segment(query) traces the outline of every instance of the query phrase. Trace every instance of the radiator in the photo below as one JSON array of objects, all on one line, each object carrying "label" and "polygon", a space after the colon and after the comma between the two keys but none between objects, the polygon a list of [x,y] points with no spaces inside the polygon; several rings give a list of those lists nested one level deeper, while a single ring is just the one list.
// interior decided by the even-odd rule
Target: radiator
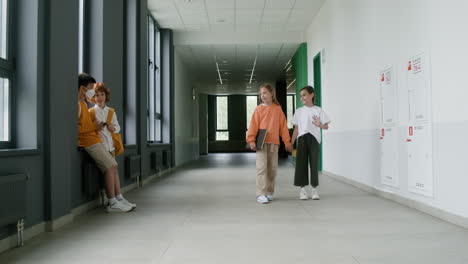
[{"label": "radiator", "polygon": [[129,178],[136,178],[138,181],[141,171],[141,159],[140,155],[133,155],[131,156],[127,156],[126,159],[126,168],[125,166],[126,172],[126,176]]},{"label": "radiator", "polygon": [[172,166],[172,151],[170,150],[165,150],[163,153],[163,160],[164,166],[167,170],[167,168],[171,168]]},{"label": "radiator", "polygon": [[162,169],[163,160],[163,156],[161,152],[152,152],[150,157],[151,163],[151,169],[161,171]]},{"label": "radiator", "polygon": [[26,184],[29,177],[25,174],[13,174],[11,175],[0,176],[0,192],[7,200],[1,203],[0,204],[0,226],[16,223],[16,221],[20,219],[24,219],[26,215]]},{"label": "radiator", "polygon": [[27,195],[26,190],[27,186],[27,182],[29,178],[27,174],[13,174],[0,176],[0,192],[7,200],[0,204],[0,226],[4,226],[13,224],[17,224],[18,236],[18,246],[23,246],[23,240],[24,220],[26,216],[26,199]]}]

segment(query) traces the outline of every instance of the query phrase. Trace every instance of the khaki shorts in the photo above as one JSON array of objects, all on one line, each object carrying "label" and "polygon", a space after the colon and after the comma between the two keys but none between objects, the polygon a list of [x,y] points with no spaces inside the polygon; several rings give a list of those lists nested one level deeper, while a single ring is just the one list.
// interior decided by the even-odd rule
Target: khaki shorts
[{"label": "khaki shorts", "polygon": [[103,173],[112,167],[118,165],[114,157],[107,151],[106,151],[104,146],[102,143],[98,143],[91,146],[84,148],[93,159],[98,167]]}]

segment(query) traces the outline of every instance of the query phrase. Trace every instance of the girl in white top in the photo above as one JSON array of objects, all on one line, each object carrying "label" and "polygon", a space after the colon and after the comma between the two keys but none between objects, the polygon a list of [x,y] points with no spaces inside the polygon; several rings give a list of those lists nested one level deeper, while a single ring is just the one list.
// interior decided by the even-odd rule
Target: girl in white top
[{"label": "girl in white top", "polygon": [[296,162],[294,185],[301,187],[299,196],[301,200],[307,200],[309,197],[307,192],[305,186],[309,184],[308,168],[310,165],[310,183],[312,187],[312,192],[311,196],[313,200],[318,200],[319,197],[317,188],[319,184],[318,173],[318,165],[321,136],[321,129],[328,129],[328,125],[330,120],[326,113],[318,106],[314,105],[315,99],[315,92],[313,86],[306,86],[300,90],[301,101],[304,106],[296,109],[293,120],[294,130],[291,141],[293,145],[297,137],[298,140]]},{"label": "girl in white top", "polygon": [[112,154],[115,150],[112,137],[112,133],[120,133],[120,126],[117,119],[115,111],[113,115],[111,124],[106,123],[110,108],[105,103],[110,101],[110,92],[108,88],[102,83],[98,83],[95,88],[95,94],[94,99],[95,103],[94,110],[96,120],[104,125],[103,129],[99,131],[99,134],[103,143],[107,150]]},{"label": "girl in white top", "polygon": [[[107,151],[109,151],[115,159],[114,149],[115,150],[112,137],[112,133],[120,133],[120,127],[116,115],[114,110],[114,112],[111,124],[107,124],[107,119],[110,107],[106,106],[106,102],[110,102],[110,89],[106,87],[104,83],[100,82],[96,83],[94,88],[95,94],[92,101],[96,104],[92,109],[89,109],[90,113],[94,111],[94,115],[91,115],[94,122],[100,123],[104,126],[99,132],[102,141]],[[122,204],[126,207],[128,207],[132,209],[136,209],[136,204],[131,203],[126,200],[123,196],[121,192],[120,185],[120,179],[118,173],[114,178],[110,179],[106,179],[110,185],[114,186],[116,197],[118,204]]]}]

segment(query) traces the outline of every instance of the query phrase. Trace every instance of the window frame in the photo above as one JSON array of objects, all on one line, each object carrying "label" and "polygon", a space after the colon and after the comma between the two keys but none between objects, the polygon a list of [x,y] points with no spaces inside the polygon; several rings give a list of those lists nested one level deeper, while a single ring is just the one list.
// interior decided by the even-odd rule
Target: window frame
[{"label": "window frame", "polygon": [[[292,97],[292,116],[294,117],[295,112],[296,108],[295,106],[296,104],[296,95],[291,93],[292,94],[287,94],[286,97],[287,95],[286,106],[288,105],[287,102],[289,97]],[[287,120],[287,123],[291,122],[292,124],[292,120]],[[286,117],[288,117],[288,110],[287,108]],[[292,128],[293,130],[294,128],[294,124]],[[292,129],[290,128],[288,127],[288,129]]]},{"label": "window frame", "polygon": [[16,30],[13,23],[15,8],[15,1],[11,0],[6,0],[7,5],[6,16],[7,14],[6,24],[6,28],[7,32],[6,37],[6,59],[0,57],[0,78],[9,79],[8,92],[8,131],[9,139],[6,141],[0,141],[0,149],[11,149],[15,148],[16,142],[16,131],[14,125],[13,127],[15,115],[13,110],[15,109],[15,82],[16,52],[15,37],[16,37],[14,33]]},{"label": "window frame", "polygon": [[[79,28],[78,32],[79,36],[79,43],[78,62],[79,60],[78,71],[79,73],[84,72],[88,72],[88,45],[87,45],[89,37],[89,23],[86,23],[86,21],[89,21],[89,4],[87,0],[79,0],[80,5],[79,6]],[[80,31],[81,28],[81,33]]]},{"label": "window frame", "polygon": [[[215,125],[216,130],[215,137],[215,141],[229,141],[230,136],[229,135],[229,121],[228,119],[226,123],[226,129],[219,129],[218,126],[218,98],[221,97],[225,97],[226,99],[226,111],[227,111],[226,115],[229,120],[229,98],[227,95],[216,95],[215,108],[216,109],[215,113],[216,127]],[[222,140],[217,138],[218,131],[219,132],[227,132],[228,138],[229,139],[224,139]]]},{"label": "window frame", "polygon": [[[245,95],[246,101],[246,113],[247,111],[247,98],[250,97],[256,97],[256,106],[260,105],[259,104],[259,95]],[[246,131],[248,131],[250,123],[248,122],[246,122]],[[248,117],[247,115],[247,119],[248,121]]]},{"label": "window frame", "polygon": [[[148,40],[147,44],[148,64],[148,86],[147,93],[148,91],[147,110],[147,143],[163,143],[163,93],[161,75],[161,67],[162,49],[160,28],[155,18],[148,12],[148,23],[147,30]],[[152,28],[154,32],[150,32]]]}]

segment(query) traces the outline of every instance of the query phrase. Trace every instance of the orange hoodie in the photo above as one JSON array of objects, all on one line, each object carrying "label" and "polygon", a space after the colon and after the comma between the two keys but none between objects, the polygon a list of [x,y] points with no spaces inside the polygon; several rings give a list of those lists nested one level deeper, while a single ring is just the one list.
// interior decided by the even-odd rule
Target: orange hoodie
[{"label": "orange hoodie", "polygon": [[247,135],[247,142],[251,143],[256,141],[256,137],[259,129],[267,129],[267,135],[264,143],[272,143],[278,145],[280,144],[279,137],[281,134],[281,137],[286,146],[290,145],[290,137],[287,125],[286,118],[282,110],[281,106],[274,103],[268,106],[261,104],[256,107],[251,120]]}]

